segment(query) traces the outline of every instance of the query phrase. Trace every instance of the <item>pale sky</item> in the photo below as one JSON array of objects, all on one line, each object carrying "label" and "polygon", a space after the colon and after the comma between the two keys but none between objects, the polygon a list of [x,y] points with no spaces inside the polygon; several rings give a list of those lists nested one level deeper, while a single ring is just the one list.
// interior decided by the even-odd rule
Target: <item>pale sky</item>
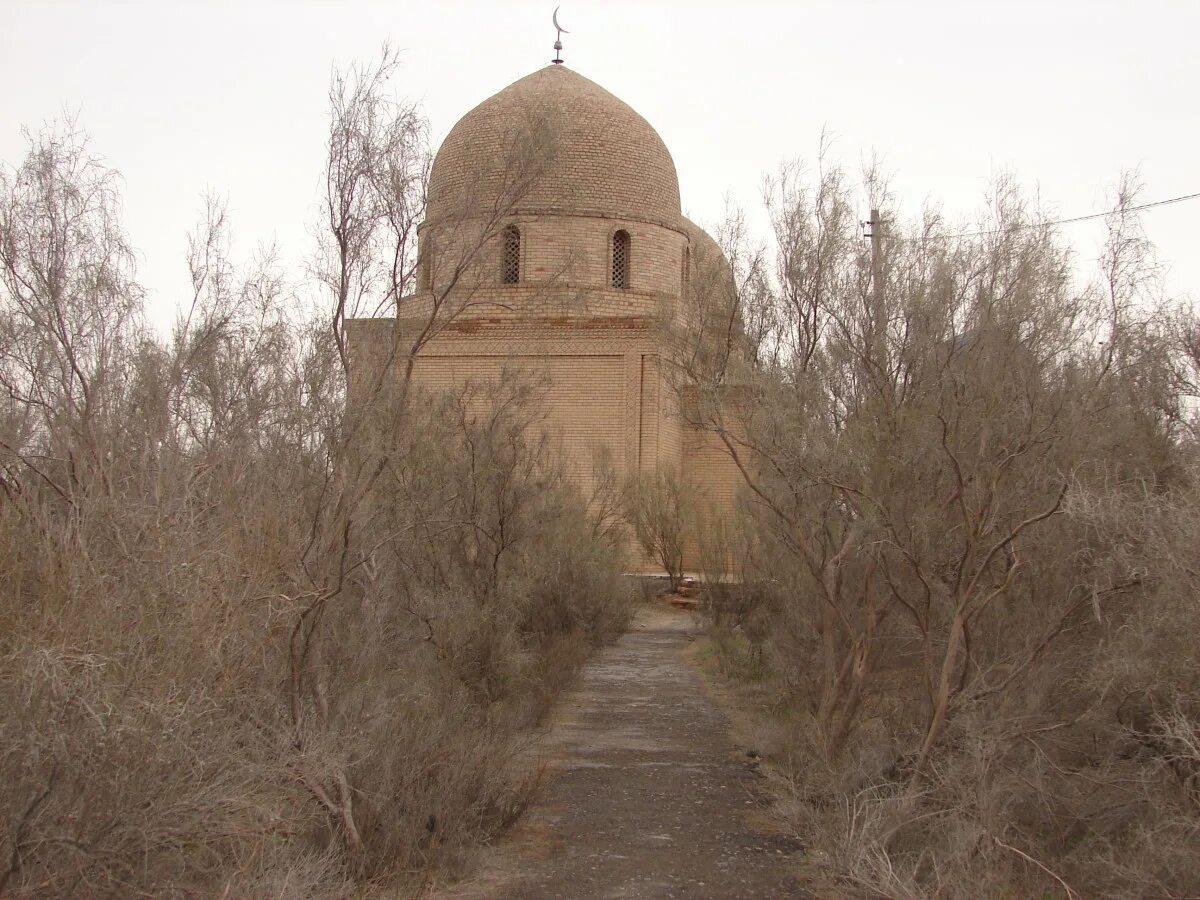
[{"label": "pale sky", "polygon": [[[1200,2],[1193,0],[990,2],[941,0],[762,3],[561,0],[566,64],[624,99],[658,129],[677,163],[685,213],[704,224],[721,219],[727,197],[754,212],[763,177],[789,158],[814,159],[823,128],[835,136],[834,155],[853,168],[877,153],[907,215],[933,199],[953,218],[975,211],[996,173],[1011,171],[1058,218],[1103,211],[1122,170],[1139,168],[1147,202],[1200,192]],[[139,271],[156,321],[164,325],[187,292],[186,233],[198,221],[209,189],[228,199],[238,254],[272,241],[296,272],[313,249],[327,120],[326,95],[331,68],[376,59],[385,40],[403,51],[395,92],[420,102],[437,143],[467,109],[551,60],[553,2],[346,2],[287,0],[117,2],[113,0],[0,0],[0,159],[12,167],[25,155],[20,126],[37,127],[65,110],[76,111],[98,154],[124,175],[124,224],[140,255]],[[1175,294],[1200,299],[1200,199],[1150,211],[1143,218]],[[1091,268],[1103,232],[1100,223],[1064,227],[1083,268]]]}]

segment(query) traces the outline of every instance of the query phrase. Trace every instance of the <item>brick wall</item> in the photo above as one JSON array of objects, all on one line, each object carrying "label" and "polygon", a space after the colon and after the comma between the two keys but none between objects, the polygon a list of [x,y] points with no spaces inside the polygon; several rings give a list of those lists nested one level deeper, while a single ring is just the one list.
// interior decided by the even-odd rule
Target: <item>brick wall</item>
[{"label": "brick wall", "polygon": [[525,377],[540,384],[539,394],[544,398],[543,425],[553,453],[566,465],[572,477],[587,496],[591,492],[593,452],[598,445],[608,446],[613,452],[615,464],[624,467],[624,357],[619,355],[597,356],[492,356],[462,355],[446,356],[427,354],[417,360],[414,375],[417,383],[431,391],[449,391],[460,387],[468,380],[497,380],[504,369],[519,371]]},{"label": "brick wall", "polygon": [[[352,367],[350,402],[397,347],[402,366],[417,334],[428,334],[413,367],[416,384],[434,391],[456,389],[469,379],[496,379],[507,365],[545,382],[544,425],[553,446],[586,494],[591,490],[593,449],[605,445],[622,474],[665,467],[681,472],[709,518],[730,514],[741,476],[715,438],[690,428],[683,419],[671,377],[678,323],[696,319],[694,291],[682,284],[684,252],[690,249],[692,284],[708,258],[729,270],[713,240],[680,214],[678,179],[669,152],[649,123],[609,92],[564,67],[548,67],[506,88],[463,117],[440,148],[431,175],[428,215],[419,232],[430,283],[400,303],[398,319],[347,322]],[[630,285],[624,291],[610,288],[612,235],[621,228],[631,237]],[[501,284],[502,228],[511,224],[521,229],[520,284]],[[513,177],[537,174],[520,191],[512,192]],[[694,568],[700,560],[692,547],[686,564]],[[443,304],[430,331],[435,299]],[[643,558],[638,567],[656,568]]]},{"label": "brick wall", "polygon": [[714,534],[713,524],[730,520],[736,508],[737,498],[743,484],[743,477],[721,439],[710,432],[685,426],[683,440],[683,479],[690,487],[696,502],[696,518],[692,538],[685,549],[684,568],[698,571],[706,561],[702,557],[704,534]]}]

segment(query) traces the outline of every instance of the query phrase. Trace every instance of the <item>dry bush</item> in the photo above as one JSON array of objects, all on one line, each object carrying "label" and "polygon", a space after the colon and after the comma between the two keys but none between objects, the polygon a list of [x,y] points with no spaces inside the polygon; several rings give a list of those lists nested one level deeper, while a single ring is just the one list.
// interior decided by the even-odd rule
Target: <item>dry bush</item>
[{"label": "dry bush", "polygon": [[537,422],[538,387],[509,374],[439,401],[377,382],[346,409],[345,317],[390,306],[416,275],[412,237],[428,163],[423,124],[408,108],[381,102],[378,70],[335,85],[329,174],[331,235],[318,265],[331,311],[301,313],[268,254],[241,269],[229,262],[225,212],[213,203],[190,245],[193,296],[165,342],[143,328],[130,254],[119,228],[114,177],[69,129],[32,138],[29,159],[0,185],[0,578],[0,890],[19,896],[342,896],[371,884],[414,887],[517,814],[529,788],[513,764],[526,732],[591,647],[622,630],[627,609],[618,550],[545,449]]},{"label": "dry bush", "polygon": [[[932,213],[918,227],[901,229],[878,180],[867,181],[887,224],[878,266],[856,232],[846,178],[827,170],[811,189],[789,168],[769,193],[777,241],[774,276],[734,269],[743,308],[732,319],[769,326],[745,333],[754,352],[693,370],[696,420],[723,440],[746,474],[748,549],[739,562],[746,596],[730,600],[728,588],[710,590],[715,623],[758,646],[776,692],[777,735],[773,751],[795,786],[792,813],[814,872],[832,891],[890,896],[1106,895],[1187,896],[1196,893],[1195,710],[1191,652],[1178,637],[1191,619],[1197,551],[1190,455],[1188,317],[1162,308],[1150,248],[1132,214],[1114,214],[1097,281],[1080,289],[1071,282],[1069,254],[1009,182],[998,185],[978,237],[952,240]],[[741,380],[736,396],[721,387],[731,372]],[[1117,198],[1122,211],[1132,202],[1128,183]],[[765,258],[743,250],[734,259]]]},{"label": "dry bush", "polygon": [[670,590],[675,591],[682,575],[684,551],[692,529],[695,509],[689,490],[676,471],[664,468],[635,474],[627,480],[624,490],[626,516],[639,545],[646,556],[662,565],[668,576]]}]

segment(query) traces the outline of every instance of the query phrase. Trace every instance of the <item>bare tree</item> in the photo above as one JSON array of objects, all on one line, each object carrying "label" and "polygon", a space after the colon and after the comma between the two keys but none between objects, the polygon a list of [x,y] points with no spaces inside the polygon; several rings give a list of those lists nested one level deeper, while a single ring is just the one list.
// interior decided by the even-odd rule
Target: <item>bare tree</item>
[{"label": "bare tree", "polygon": [[6,890],[47,896],[182,893],[258,896],[345,896],[366,878],[414,887],[438,865],[513,818],[528,790],[511,765],[521,735],[592,645],[622,628],[625,605],[617,548],[546,450],[538,429],[538,386],[512,373],[447,398],[411,397],[411,357],[422,345],[412,332],[393,328],[381,369],[360,368],[346,340],[347,318],[402,308],[431,334],[473,301],[469,275],[495,229],[464,223],[458,264],[464,295],[441,283],[438,303],[412,301],[428,154],[424,124],[411,107],[383,95],[394,57],[334,81],[328,180],[329,235],[317,270],[329,301],[315,314],[302,308],[268,250],[243,266],[230,259],[228,218],[222,203],[209,200],[186,257],[193,286],[167,341],[141,328],[141,295],[118,219],[117,176],[95,159],[74,127],[33,137],[27,162],[0,182],[0,489],[0,556],[7,585],[0,602],[0,813],[0,882]]},{"label": "bare tree", "polygon": [[140,291],[133,280],[133,255],[117,225],[117,176],[92,156],[87,141],[72,121],[64,129],[26,136],[31,150],[23,166],[0,180],[0,281],[9,304],[0,323],[0,380],[7,396],[4,452],[40,477],[44,485],[67,499],[95,472],[105,485],[111,435],[108,420],[121,404],[125,375],[120,365],[139,340]]},{"label": "bare tree", "polygon": [[[502,182],[484,205],[466,203],[435,224],[441,245],[417,244],[416,224],[424,214],[430,159],[425,125],[411,106],[387,100],[385,92],[398,61],[387,49],[380,65],[335,76],[330,96],[332,126],[326,175],[329,228],[320,275],[332,298],[331,334],[349,391],[346,409],[323,449],[322,486],[307,515],[308,533],[292,571],[293,585],[288,594],[294,610],[289,653],[290,708],[296,752],[306,756],[312,735],[335,730],[327,658],[336,629],[334,605],[345,606],[344,592],[388,542],[424,525],[411,521],[384,539],[370,535],[387,478],[403,465],[396,457],[414,412],[410,404],[416,360],[425,344],[472,307],[484,280],[480,274],[509,214],[535,181],[551,149],[549,133],[536,125],[521,132]],[[364,845],[346,765],[336,761],[322,773],[306,775],[306,784],[329,814],[351,855],[362,855]],[[348,319],[393,311],[397,318],[383,331],[366,335],[353,369],[346,339]],[[499,523],[493,579],[511,533],[512,522]],[[426,271],[424,289],[420,289],[418,270]],[[516,416],[519,403],[504,411]]]},{"label": "bare tree", "polygon": [[[957,238],[936,213],[904,228],[882,182],[868,171],[866,192],[882,213],[882,257],[875,259],[857,231],[848,181],[840,171],[822,166],[811,188],[793,166],[767,187],[774,229],[776,272],[764,290],[735,288],[735,321],[769,323],[748,342],[755,358],[685,366],[684,384],[702,401],[684,409],[721,439],[744,476],[755,540],[745,579],[772,594],[773,628],[766,630],[776,666],[802,708],[811,750],[822,762],[805,776],[814,793],[875,787],[883,860],[912,822],[944,813],[967,768],[964,745],[1025,766],[1031,729],[1069,730],[1089,710],[1086,690],[1072,711],[1049,693],[1057,666],[1086,666],[1087,616],[1101,622],[1143,588],[1139,571],[1106,568],[1075,510],[1076,497],[1121,483],[1165,487],[1177,472],[1171,434],[1179,415],[1170,380],[1187,354],[1172,352],[1156,297],[1152,257],[1129,208],[1133,191],[1121,186],[1097,283],[1080,286],[1071,278],[1071,260],[1052,227],[1028,205],[1010,179],[996,183],[986,216]],[[1063,887],[1043,851],[1002,817],[972,823],[993,841],[978,866]],[[866,878],[866,859],[850,854],[839,871]],[[939,873],[975,864],[947,856],[937,863]],[[915,873],[905,889],[920,894],[932,885]]]}]

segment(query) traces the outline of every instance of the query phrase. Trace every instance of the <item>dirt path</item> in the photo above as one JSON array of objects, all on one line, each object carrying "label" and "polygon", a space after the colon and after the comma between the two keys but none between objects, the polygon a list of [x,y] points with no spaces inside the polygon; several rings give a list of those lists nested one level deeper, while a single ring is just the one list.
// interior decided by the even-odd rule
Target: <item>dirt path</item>
[{"label": "dirt path", "polygon": [[726,718],[709,697],[698,673],[683,659],[692,617],[674,610],[646,608],[638,616],[632,628],[617,644],[603,651],[584,671],[579,685],[561,703],[545,744],[550,770],[536,801],[504,843],[491,850],[480,877],[438,896],[460,898],[775,898],[804,896],[789,874],[790,840],[754,828],[755,819],[764,820],[761,781],[750,760],[731,743]]}]

